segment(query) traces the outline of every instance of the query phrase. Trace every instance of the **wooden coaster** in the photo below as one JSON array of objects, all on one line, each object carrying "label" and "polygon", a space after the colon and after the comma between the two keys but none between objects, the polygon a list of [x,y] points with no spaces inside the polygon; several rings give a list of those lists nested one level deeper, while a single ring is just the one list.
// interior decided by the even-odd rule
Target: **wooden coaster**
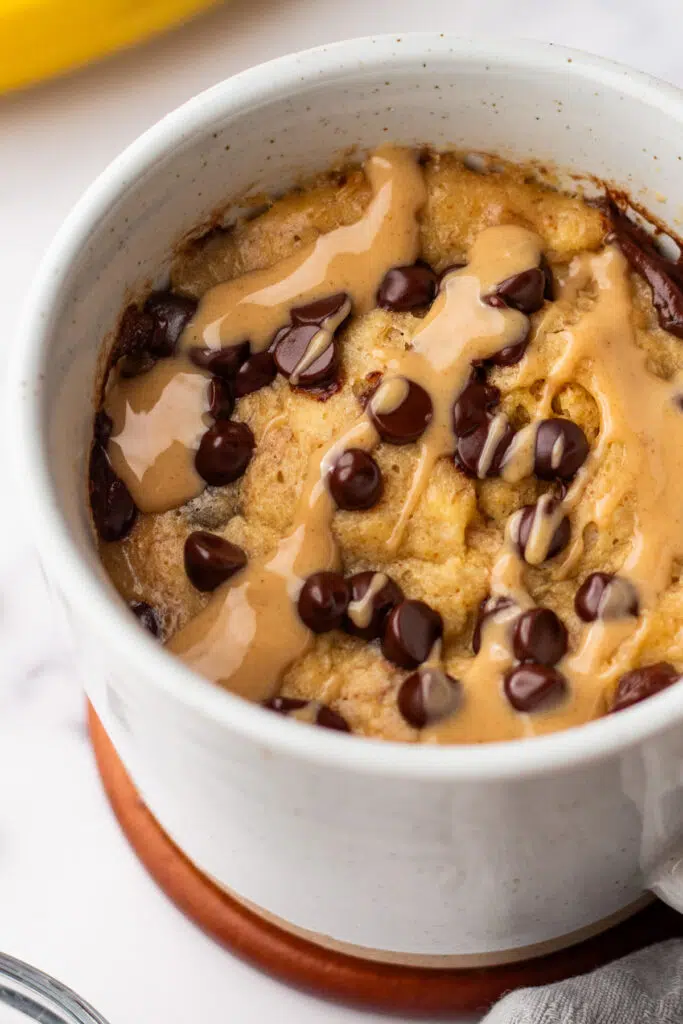
[{"label": "wooden coaster", "polygon": [[331,951],[286,932],[248,910],[200,873],[171,841],[141,801],[98,717],[88,706],[89,728],[99,772],[115,815],[140,860],[162,889],[188,917],[232,952],[280,980],[327,998],[381,1011],[423,1016],[443,1016],[482,1012],[510,989],[544,984],[580,974],[657,941],[683,935],[683,917],[657,901],[610,930],[570,948],[540,958],[504,966],[462,970],[442,970],[381,964]]}]

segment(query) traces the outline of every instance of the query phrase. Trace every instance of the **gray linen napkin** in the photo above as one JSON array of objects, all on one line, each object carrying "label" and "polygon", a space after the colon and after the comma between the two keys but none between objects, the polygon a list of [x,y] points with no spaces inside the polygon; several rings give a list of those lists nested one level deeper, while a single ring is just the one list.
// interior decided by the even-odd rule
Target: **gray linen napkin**
[{"label": "gray linen napkin", "polygon": [[586,975],[543,987],[522,989],[505,996],[486,1016],[482,1024],[683,1024],[683,940],[674,939],[644,949]]}]

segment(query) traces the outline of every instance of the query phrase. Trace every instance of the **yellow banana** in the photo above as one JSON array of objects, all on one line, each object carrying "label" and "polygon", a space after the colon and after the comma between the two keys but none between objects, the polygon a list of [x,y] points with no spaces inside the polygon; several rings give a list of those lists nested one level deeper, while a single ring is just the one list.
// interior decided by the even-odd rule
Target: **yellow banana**
[{"label": "yellow banana", "polygon": [[191,16],[212,4],[216,0],[0,0],[0,91],[21,87],[76,66],[141,40]]}]

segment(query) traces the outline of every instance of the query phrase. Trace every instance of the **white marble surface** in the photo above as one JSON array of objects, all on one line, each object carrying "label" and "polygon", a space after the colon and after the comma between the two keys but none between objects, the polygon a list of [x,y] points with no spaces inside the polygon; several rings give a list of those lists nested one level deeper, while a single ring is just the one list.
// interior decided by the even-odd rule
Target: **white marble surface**
[{"label": "white marble surface", "polygon": [[[64,636],[7,482],[0,508],[0,899],[0,948],[54,973],[92,1001],[113,1024],[230,1020],[238,1024],[349,1024],[386,1019],[323,1003],[288,989],[235,960],[183,919],[144,874],[119,832],[100,789],[84,730],[82,697],[72,673],[68,639]],[[286,52],[353,35],[427,28],[468,33],[516,34],[573,45],[621,60],[683,85],[679,32],[680,0],[575,0],[569,5],[537,0],[235,0],[225,7],[164,38],[52,84],[0,100],[0,278],[1,344],[10,346],[22,296],[48,239],[83,188],[125,144],[160,116],[196,92],[245,67]],[[0,444],[12,444],[12,424],[5,424]]]}]

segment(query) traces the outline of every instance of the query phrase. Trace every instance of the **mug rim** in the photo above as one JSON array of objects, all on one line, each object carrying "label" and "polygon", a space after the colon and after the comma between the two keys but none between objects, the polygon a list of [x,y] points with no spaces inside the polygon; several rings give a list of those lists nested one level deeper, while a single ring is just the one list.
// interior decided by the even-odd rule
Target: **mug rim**
[{"label": "mug rim", "polygon": [[152,170],[158,160],[190,135],[209,131],[213,120],[274,99],[285,90],[305,92],[309,85],[365,69],[422,61],[511,63],[530,69],[564,70],[657,108],[683,124],[683,90],[622,64],[551,43],[509,39],[473,39],[446,33],[420,32],[397,36],[389,34],[345,40],[283,56],[245,70],[201,92],[165,116],[130,144],[93,182],[71,210],[46,251],[23,306],[8,378],[7,412],[15,442],[16,482],[24,497],[41,558],[57,570],[55,578],[83,618],[120,650],[149,684],[166,692],[174,701],[263,746],[269,746],[298,759],[366,773],[426,779],[493,779],[521,777],[586,765],[636,745],[675,723],[683,713],[683,689],[674,686],[633,708],[544,736],[481,744],[436,745],[404,743],[338,735],[328,730],[302,729],[300,724],[266,711],[195,674],[144,632],[89,565],[73,540],[51,483],[44,429],[42,370],[51,316],[72,265],[95,225],[133,180]]}]

